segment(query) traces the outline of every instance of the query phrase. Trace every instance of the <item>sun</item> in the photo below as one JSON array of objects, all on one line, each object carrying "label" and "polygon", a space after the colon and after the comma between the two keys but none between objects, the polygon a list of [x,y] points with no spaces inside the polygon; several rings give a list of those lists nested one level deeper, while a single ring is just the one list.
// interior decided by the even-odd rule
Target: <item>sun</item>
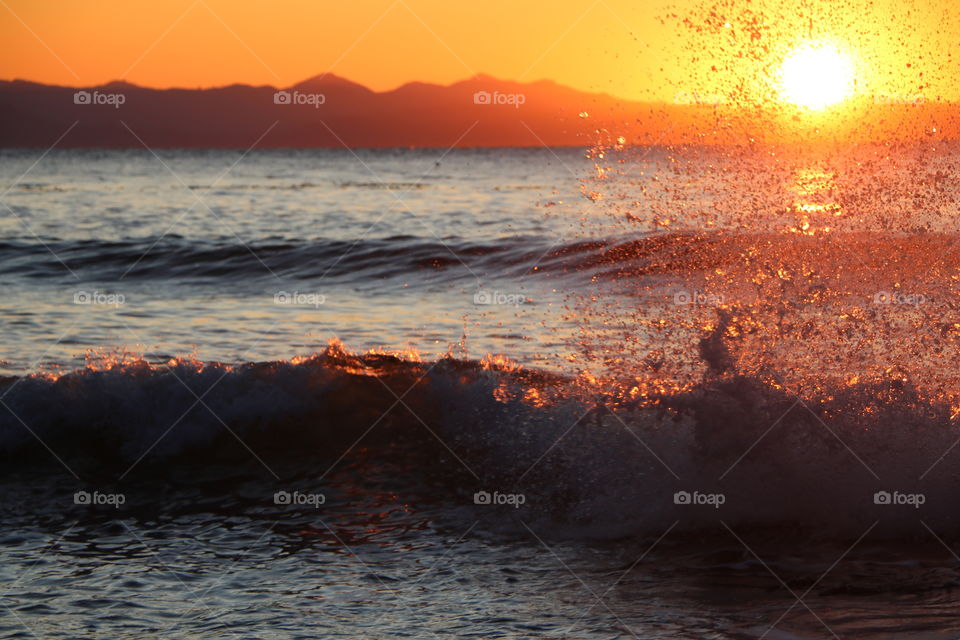
[{"label": "sun", "polygon": [[818,43],[808,43],[795,48],[785,59],[781,68],[781,96],[785,101],[799,106],[818,111],[842,101],[852,96],[854,87],[854,66],[851,57],[834,44]]}]

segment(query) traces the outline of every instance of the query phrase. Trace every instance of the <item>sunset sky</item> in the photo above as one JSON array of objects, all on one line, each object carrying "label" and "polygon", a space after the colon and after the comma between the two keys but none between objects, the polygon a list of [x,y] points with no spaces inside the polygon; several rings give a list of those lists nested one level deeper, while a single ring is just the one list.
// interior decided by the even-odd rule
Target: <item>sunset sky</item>
[{"label": "sunset sky", "polygon": [[[950,14],[943,3],[883,0],[874,3],[665,1],[605,0],[562,1],[504,0],[464,3],[441,0],[357,0],[352,2],[191,0],[120,1],[0,0],[0,38],[4,43],[0,77],[86,87],[118,79],[153,87],[208,87],[238,83],[286,86],[328,70],[378,90],[387,90],[413,80],[447,84],[482,72],[505,79],[531,81],[547,78],[582,90],[601,91],[630,99],[668,99],[680,90],[727,92],[739,82],[763,84],[788,51],[811,35],[848,47],[856,61],[858,91],[924,94],[929,99],[960,99],[957,66],[951,52],[960,52],[960,16]],[[754,28],[756,15],[762,15],[763,31]]]}]

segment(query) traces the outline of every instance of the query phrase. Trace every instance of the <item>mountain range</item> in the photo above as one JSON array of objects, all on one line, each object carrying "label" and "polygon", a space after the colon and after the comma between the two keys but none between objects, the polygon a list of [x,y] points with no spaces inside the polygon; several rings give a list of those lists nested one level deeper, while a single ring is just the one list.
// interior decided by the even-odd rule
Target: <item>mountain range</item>
[{"label": "mountain range", "polygon": [[[205,89],[151,89],[123,82],[80,88],[47,85],[20,80],[0,81],[0,147],[92,147],[115,148],[179,148],[392,147],[591,146],[597,143],[615,144],[621,136],[630,143],[741,142],[761,138],[771,130],[771,114],[748,112],[696,93],[680,94],[672,104],[625,101],[606,94],[583,92],[548,81],[521,83],[480,75],[446,86],[416,82],[380,93],[333,74],[323,74],[287,88],[239,85]],[[920,135],[939,124],[937,136],[958,137],[955,104],[861,104],[871,115],[871,133]],[[850,118],[850,131],[863,130],[864,113]]]}]

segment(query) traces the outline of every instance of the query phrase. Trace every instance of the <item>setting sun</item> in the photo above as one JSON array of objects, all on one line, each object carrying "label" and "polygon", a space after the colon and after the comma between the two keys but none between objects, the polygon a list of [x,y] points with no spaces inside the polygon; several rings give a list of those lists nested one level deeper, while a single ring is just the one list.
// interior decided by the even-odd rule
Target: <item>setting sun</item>
[{"label": "setting sun", "polygon": [[849,98],[853,94],[854,76],[853,64],[850,57],[834,45],[822,44],[806,44],[792,51],[784,61],[782,67],[782,82],[781,93],[784,100],[793,104],[815,110],[820,110]]}]

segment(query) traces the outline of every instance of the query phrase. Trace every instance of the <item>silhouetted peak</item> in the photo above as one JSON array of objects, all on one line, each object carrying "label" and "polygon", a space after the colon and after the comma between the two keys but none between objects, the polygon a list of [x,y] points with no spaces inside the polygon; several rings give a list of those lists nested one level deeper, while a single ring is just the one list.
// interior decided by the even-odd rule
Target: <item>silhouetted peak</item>
[{"label": "silhouetted peak", "polygon": [[369,89],[358,83],[349,80],[332,73],[324,73],[312,77],[290,87],[293,89],[311,89],[335,87],[347,87],[356,88],[369,91]]},{"label": "silhouetted peak", "polygon": [[117,91],[140,89],[141,87],[139,86],[124,80],[114,80],[97,87],[99,88]]}]

